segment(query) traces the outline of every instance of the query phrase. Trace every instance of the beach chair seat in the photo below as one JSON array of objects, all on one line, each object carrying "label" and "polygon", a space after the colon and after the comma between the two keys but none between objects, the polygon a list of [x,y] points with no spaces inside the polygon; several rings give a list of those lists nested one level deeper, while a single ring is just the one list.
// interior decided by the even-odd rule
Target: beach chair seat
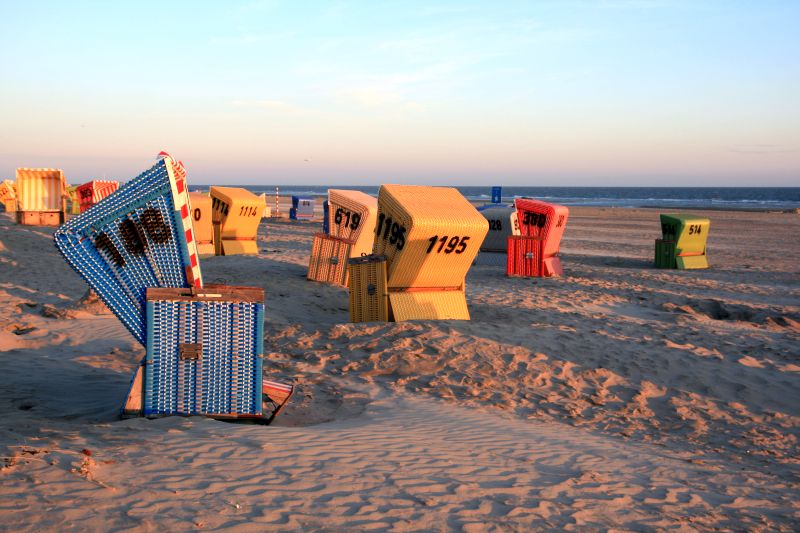
[{"label": "beach chair seat", "polygon": [[706,245],[711,221],[707,218],[689,214],[661,214],[660,219],[662,230],[662,239],[656,239],[655,256],[655,266],[659,268],[698,269],[708,268]]},{"label": "beach chair seat", "polygon": [[79,211],[82,213],[115,191],[119,188],[119,182],[110,180],[92,180],[77,187],[76,191],[79,202]]},{"label": "beach chair seat", "polygon": [[55,232],[54,239],[58,250],[140,343],[145,344],[147,333],[145,318],[145,296],[147,287],[202,287],[202,280],[192,227],[183,166],[164,153],[155,165],[129,182],[93,207],[70,220]]},{"label": "beach chair seat", "polygon": [[215,255],[214,232],[212,206],[212,199],[208,195],[197,192],[189,192],[189,198],[191,213],[191,219],[194,231],[197,251],[200,258],[210,257]]},{"label": "beach chair seat", "polygon": [[[520,230],[520,235],[542,241],[537,259],[541,264],[532,270],[527,263],[527,255],[521,260],[515,260],[513,264],[523,270],[509,274],[509,269],[512,265],[507,266],[507,275],[544,277],[563,276],[563,271],[560,258],[560,244],[568,220],[569,212],[567,207],[526,198],[517,198],[515,202]],[[524,254],[536,254],[534,244],[522,244],[522,241],[515,241],[515,246],[524,248]],[[508,249],[509,262],[511,262],[512,250]],[[524,274],[527,272],[533,271],[537,274]],[[517,250],[512,252],[516,254]]]},{"label": "beach chair seat", "polygon": [[66,205],[67,199],[65,178],[62,169],[40,168],[17,168],[16,173],[17,223],[25,225],[58,226],[64,223],[66,219]]},{"label": "beach chair seat", "polygon": [[310,257],[307,279],[346,287],[348,278],[348,261],[354,241],[320,233],[314,235]]},{"label": "beach chair seat", "polygon": [[252,287],[234,287],[222,285],[208,285],[201,289],[152,288],[147,291],[147,319],[149,331],[146,357],[135,374],[122,412],[123,416],[203,415],[223,419],[249,419],[269,423],[288,401],[295,389],[292,385],[262,378],[264,299],[263,289]]},{"label": "beach chair seat", "polygon": [[353,241],[350,251],[350,257],[359,257],[363,255],[369,255],[372,251],[375,236],[374,232],[377,215],[378,203],[376,198],[360,191],[329,189],[328,209],[329,235]]},{"label": "beach chair seat", "polygon": [[258,228],[263,214],[265,205],[263,199],[243,188],[211,186],[209,195],[212,199],[212,205],[214,232],[213,238],[216,255],[258,255],[257,236]]},{"label": "beach chair seat", "polygon": [[398,185],[382,185],[379,192],[373,254],[385,255],[387,264],[387,288],[391,318],[398,321],[420,319],[469,319],[464,290],[464,280],[488,230],[488,221],[454,188]]},{"label": "beach chair seat", "polygon": [[348,264],[349,277],[350,317],[350,322],[369,322],[378,321],[383,322],[390,321],[387,282],[387,264],[386,257],[382,255],[368,255],[349,259]]}]

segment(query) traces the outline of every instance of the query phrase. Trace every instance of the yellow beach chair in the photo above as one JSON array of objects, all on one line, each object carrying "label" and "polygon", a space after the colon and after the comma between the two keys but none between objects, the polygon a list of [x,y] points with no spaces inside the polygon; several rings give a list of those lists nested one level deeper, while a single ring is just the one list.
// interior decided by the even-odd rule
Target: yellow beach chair
[{"label": "yellow beach chair", "polygon": [[4,204],[5,211],[9,213],[18,211],[17,210],[16,187],[13,181],[9,180],[5,180],[0,183],[0,203]]},{"label": "yellow beach chair", "polygon": [[212,208],[212,200],[208,195],[197,192],[189,192],[189,198],[192,221],[198,254],[201,258],[215,256],[213,217]]},{"label": "yellow beach chair", "polygon": [[66,219],[66,181],[62,170],[47,168],[17,168],[16,173],[17,197],[18,202],[17,220],[19,224],[31,225],[58,226],[64,223]]},{"label": "yellow beach chair", "polygon": [[469,319],[464,290],[465,277],[488,231],[488,222],[456,189],[424,186],[382,185],[379,194],[373,254],[386,256],[386,290],[388,294],[389,319],[398,321],[418,319]]},{"label": "yellow beach chair", "polygon": [[256,236],[265,206],[263,199],[243,188],[225,187],[210,187],[210,196],[212,200],[212,206],[214,230],[214,243],[216,255],[258,254]]}]

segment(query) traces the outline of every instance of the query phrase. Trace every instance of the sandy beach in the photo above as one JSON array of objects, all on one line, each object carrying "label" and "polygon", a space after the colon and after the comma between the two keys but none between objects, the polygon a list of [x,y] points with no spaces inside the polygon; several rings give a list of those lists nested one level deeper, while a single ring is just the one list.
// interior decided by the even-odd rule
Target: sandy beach
[{"label": "sandy beach", "polygon": [[572,208],[562,247],[564,278],[507,278],[502,267],[478,264],[467,275],[467,296],[472,321],[349,324],[347,289],[306,281],[311,239],[322,223],[267,219],[259,227],[259,256],[212,257],[201,262],[205,281],[258,286],[266,290],[265,375],[297,384],[296,396],[272,426],[233,424],[199,417],[119,420],[118,412],[143,349],[103,305],[86,296],[88,287],[55,251],[52,228],[17,226],[5,212],[0,219],[0,531],[512,531],[559,530],[798,531],[800,520],[800,215],[793,213],[699,211],[711,219],[708,271],[657,270],[652,267],[653,241],[659,236],[658,209]]}]

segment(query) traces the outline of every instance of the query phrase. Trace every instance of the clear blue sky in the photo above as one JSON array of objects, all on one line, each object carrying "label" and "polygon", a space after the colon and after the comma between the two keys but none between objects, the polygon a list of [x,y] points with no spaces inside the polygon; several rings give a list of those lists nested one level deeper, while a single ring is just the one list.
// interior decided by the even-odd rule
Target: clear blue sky
[{"label": "clear blue sky", "polygon": [[128,179],[148,166],[162,148],[183,160],[194,183],[375,184],[386,182],[465,185],[800,185],[800,1],[609,0],[605,1],[441,2],[222,2],[45,2],[0,0],[0,178],[12,178],[17,166],[63,167],[71,184],[102,176]]}]

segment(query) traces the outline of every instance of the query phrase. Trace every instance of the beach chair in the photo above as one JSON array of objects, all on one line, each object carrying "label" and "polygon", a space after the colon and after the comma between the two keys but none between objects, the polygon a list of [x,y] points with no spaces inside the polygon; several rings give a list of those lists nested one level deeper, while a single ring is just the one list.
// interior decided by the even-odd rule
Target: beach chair
[{"label": "beach chair", "polygon": [[247,419],[268,423],[275,417],[292,395],[294,386],[275,381],[264,380],[262,375],[263,355],[264,292],[261,288],[208,285],[203,288],[151,288],[147,290],[147,355],[135,375],[123,409],[123,416],[204,415],[221,419]]},{"label": "beach chair", "polygon": [[387,280],[387,266],[386,257],[382,255],[369,255],[352,258],[348,260],[350,305],[350,322],[371,322],[375,321],[384,322],[389,320],[389,310]]},{"label": "beach chair", "polygon": [[710,224],[710,219],[688,214],[661,214],[660,219],[662,230],[662,239],[656,239],[655,246],[655,266],[659,268],[696,269],[708,268],[706,245]]},{"label": "beach chair", "polygon": [[17,168],[16,173],[17,205],[17,223],[27,225],[58,226],[64,223],[66,219],[66,181],[62,170],[47,168]]},{"label": "beach chair", "polygon": [[108,196],[119,188],[119,182],[110,180],[92,180],[77,187],[76,191],[78,196],[80,212],[82,213],[97,203],[104,198]]},{"label": "beach chair", "polygon": [[290,209],[290,219],[295,220],[309,220],[314,218],[314,214],[316,200],[312,197],[308,197],[292,196],[292,206]]},{"label": "beach chair", "polygon": [[145,344],[147,332],[144,313],[145,307],[145,292],[148,287],[201,287],[202,280],[191,220],[184,167],[167,155],[162,155],[155,165],[130,181],[95,206],[70,220],[55,232],[54,239],[58,250],[140,343]]},{"label": "beach chair", "polygon": [[14,182],[10,180],[3,180],[0,184],[0,203],[2,203],[6,212],[9,213],[16,212],[17,208],[16,187]]},{"label": "beach chair", "polygon": [[307,276],[308,280],[343,286],[347,286],[348,274],[348,259],[350,258],[353,241],[320,233],[314,235]]},{"label": "beach chair", "polygon": [[374,232],[378,208],[378,202],[376,198],[360,191],[333,189],[329,189],[329,235],[349,240],[353,242],[350,252],[350,257],[356,257],[371,254],[375,237]]},{"label": "beach chair", "polygon": [[506,267],[508,242],[508,237],[514,235],[521,235],[516,210],[513,206],[503,206],[490,204],[477,210],[488,220],[489,230],[481,246],[480,251],[475,261],[477,265],[500,266]]},{"label": "beach chair", "polygon": [[488,222],[455,188],[395,185],[384,185],[380,187],[373,254],[386,256],[386,291],[388,295],[389,319],[398,321],[420,319],[469,319],[464,289],[465,277],[488,231]]},{"label": "beach chair", "polygon": [[243,188],[213,186],[209,189],[212,202],[214,233],[213,237],[216,255],[258,255],[257,234],[265,206],[263,199]]},{"label": "beach chair", "polygon": [[189,195],[192,222],[197,251],[200,258],[210,257],[215,255],[214,233],[212,205],[212,199],[208,195],[197,192],[190,192]]},{"label": "beach chair", "polygon": [[323,203],[323,224],[322,233],[326,234],[330,234],[330,224],[329,215],[330,209],[329,201],[325,200]]},{"label": "beach chair", "polygon": [[76,215],[80,214],[80,199],[77,190],[79,186],[73,185],[67,185],[66,189],[67,201],[67,215]]},{"label": "beach chair", "polygon": [[[567,223],[569,212],[567,207],[530,199],[516,199],[515,204],[521,236],[508,236],[507,241],[507,276],[533,276],[542,277],[563,276],[563,271],[559,255],[560,251],[560,243]],[[533,265],[529,262],[534,260],[539,264]]]}]

